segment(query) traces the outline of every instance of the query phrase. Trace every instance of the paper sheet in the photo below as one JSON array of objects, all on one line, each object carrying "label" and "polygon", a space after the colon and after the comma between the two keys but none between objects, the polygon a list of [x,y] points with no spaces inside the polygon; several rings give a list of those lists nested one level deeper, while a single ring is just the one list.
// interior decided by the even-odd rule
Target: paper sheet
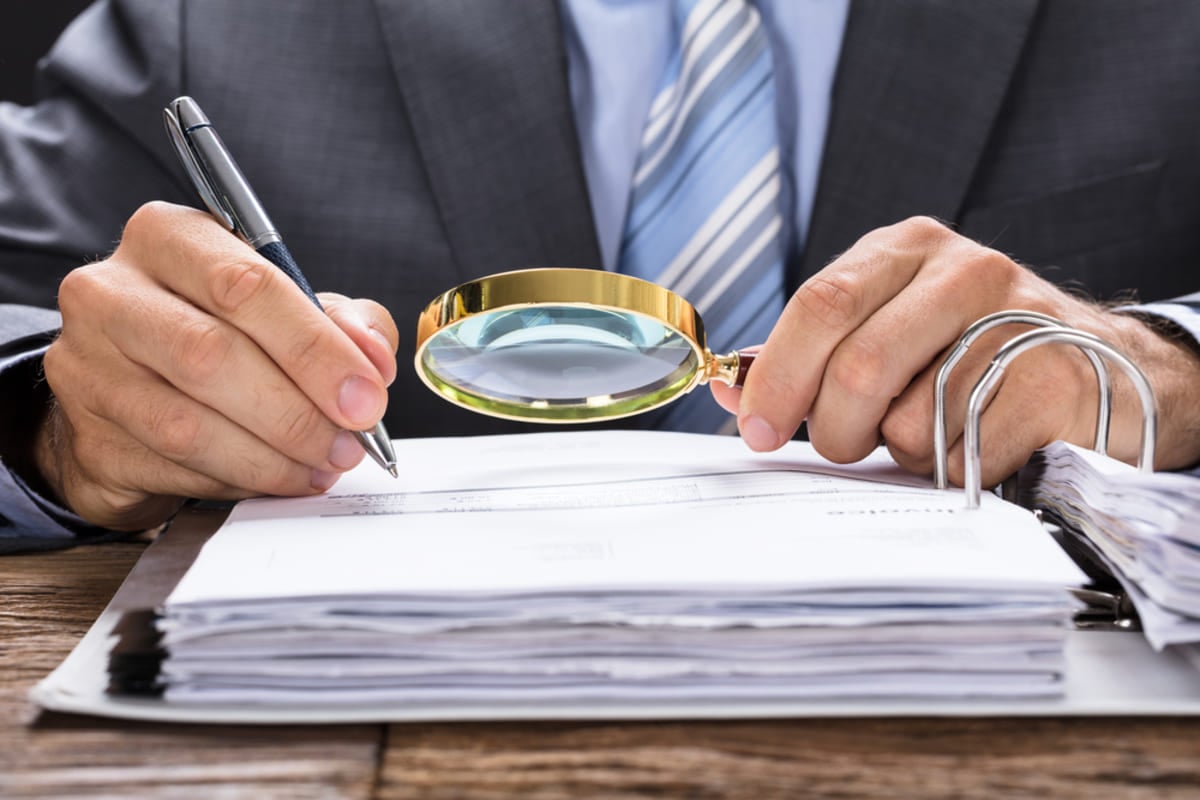
[{"label": "paper sheet", "polygon": [[[661,699],[762,696],[787,698],[844,694],[941,696],[1051,694],[1061,691],[1063,637],[1074,605],[1065,589],[1084,577],[1028,512],[988,495],[981,510],[967,510],[959,492],[937,492],[878,454],[866,463],[838,468],[798,442],[770,455],[754,455],[735,439],[670,433],[589,432],[398,442],[403,464],[398,482],[365,464],[325,497],[243,502],[208,544],[166,602],[159,628],[168,656],[161,674],[170,702],[291,703],[304,691],[321,703],[494,701],[520,696],[530,703],[575,697]],[[814,644],[814,632],[853,628],[857,652]],[[937,625],[949,634],[943,642],[909,638],[910,629]],[[680,647],[692,632],[706,635],[704,654]],[[1003,634],[1014,625],[1038,631],[1022,640]],[[509,637],[489,651],[488,635]],[[512,640],[526,649],[521,658],[511,656]],[[764,645],[783,653],[763,658]]]},{"label": "paper sheet", "polygon": [[[195,537],[185,525],[152,546],[109,608],[63,665],[34,691],[35,700],[49,708],[134,718],[226,722],[318,722],[486,719],[619,719],[780,716],[1106,714],[1191,714],[1200,712],[1200,677],[1177,653],[1154,654],[1138,634],[1066,631],[1061,590],[1081,577],[1022,510],[997,506],[1013,524],[982,525],[963,511],[961,492],[935,493],[881,456],[848,468],[827,465],[802,446],[754,457],[737,440],[664,434],[604,434],[606,439],[471,439],[397,443],[407,457],[404,483],[395,483],[368,467],[354,472],[328,499],[247,503],[194,565]],[[185,678],[163,698],[109,695],[107,665],[118,613],[161,599],[185,568],[215,559],[179,587],[167,629],[181,646],[165,667]],[[375,557],[365,584],[351,571],[356,547],[360,563],[379,553],[448,571],[451,590],[429,575],[420,592],[394,582],[420,570]],[[242,546],[221,542],[226,533],[252,544],[253,571],[237,563]],[[864,539],[857,559],[826,523]],[[766,547],[772,563],[755,570],[744,553]],[[543,589],[529,590],[499,570],[497,560]],[[520,487],[540,486],[532,503],[514,503]],[[663,572],[639,571],[635,559],[653,556]],[[879,579],[897,568],[916,588]],[[523,543],[506,549],[488,541],[488,533]],[[566,529],[557,523],[583,504],[582,517]],[[644,502],[675,498],[665,515]],[[966,525],[969,534],[945,546],[949,533]],[[814,566],[829,551],[835,571]],[[335,513],[312,519],[312,504]],[[821,483],[810,473],[850,479]],[[1008,546],[1024,552],[1026,560],[1001,552]],[[663,592],[664,575],[681,584]],[[594,488],[606,469],[609,488]],[[486,552],[491,568],[466,543]],[[688,565],[693,547],[705,556]],[[795,468],[811,474],[790,481]],[[421,540],[437,543],[418,553]]]},{"label": "paper sheet", "polygon": [[169,598],[170,608],[182,612],[194,605],[296,597],[483,595],[633,591],[742,591],[946,587],[977,591],[1002,584],[1006,589],[1060,587],[1079,582],[1083,576],[1026,511],[985,494],[983,511],[967,511],[960,491],[935,491],[924,481],[905,474],[881,454],[865,463],[838,467],[818,458],[805,443],[794,442],[780,452],[756,456],[734,438],[614,431],[398,442],[405,458],[398,481],[365,463],[325,495],[308,499],[256,500],[240,504]]}]

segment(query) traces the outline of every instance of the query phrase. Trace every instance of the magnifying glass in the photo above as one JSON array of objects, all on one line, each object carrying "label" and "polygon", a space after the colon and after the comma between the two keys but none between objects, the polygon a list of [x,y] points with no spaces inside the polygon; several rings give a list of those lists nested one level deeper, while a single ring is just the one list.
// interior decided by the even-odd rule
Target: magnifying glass
[{"label": "magnifying glass", "polygon": [[418,318],[415,364],[419,376],[430,389],[453,403],[490,416],[536,422],[563,423],[622,418],[658,408],[712,380],[740,386],[754,357],[752,353],[713,354],[707,349],[701,316],[686,300],[661,286],[624,274],[587,269],[546,268],[513,271],[484,277],[452,288],[431,301]]}]

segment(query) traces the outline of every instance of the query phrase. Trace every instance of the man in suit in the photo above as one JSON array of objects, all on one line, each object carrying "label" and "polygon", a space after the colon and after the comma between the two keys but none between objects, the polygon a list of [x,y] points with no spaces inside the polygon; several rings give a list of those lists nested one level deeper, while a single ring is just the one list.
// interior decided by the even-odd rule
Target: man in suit
[{"label": "man in suit", "polygon": [[[369,427],[383,414],[393,435],[463,434],[520,429],[456,409],[427,393],[393,358],[418,310],[439,291],[473,277],[523,266],[613,266],[628,168],[604,171],[618,146],[604,125],[614,112],[636,136],[649,98],[606,94],[603,79],[630,54],[604,51],[592,25],[610,25],[616,41],[654,29],[654,2],[645,1],[636,24],[622,28],[622,5],[600,0],[505,2],[374,0],[340,3],[113,0],[90,9],[65,35],[42,67],[46,98],[30,109],[3,108],[0,118],[0,302],[62,310],[62,335],[45,351],[58,320],[6,307],[0,385],[7,399],[1,441],[0,512],[16,522],[6,533],[68,537],[158,525],[185,498],[321,492],[363,456],[345,430]],[[1196,288],[1191,260],[1200,236],[1199,73],[1200,10],[1185,2],[1128,4],[1062,0],[964,4],[931,0],[813,4],[761,1],[781,79],[781,123],[794,199],[787,265],[789,301],[743,390],[713,390],[755,450],[777,448],[807,419],[812,442],[831,459],[859,459],[882,439],[905,467],[926,472],[931,464],[931,365],[973,319],[1010,306],[1043,311],[1115,342],[1149,372],[1161,406],[1160,468],[1185,468],[1200,459],[1196,297],[1113,314],[1048,282],[1070,282],[1105,300],[1133,288],[1143,301],[1163,301]],[[159,124],[162,106],[185,92],[201,100],[317,289],[336,289],[323,316],[283,277],[201,211]],[[996,481],[1053,438],[1091,443],[1095,378],[1085,360],[1064,348],[1042,348],[1019,359],[984,416],[985,481]],[[1137,450],[1137,405],[1121,383],[1110,451],[1131,460]],[[958,409],[983,362],[972,354],[951,387],[951,406]],[[961,481],[961,445],[950,474]]]}]

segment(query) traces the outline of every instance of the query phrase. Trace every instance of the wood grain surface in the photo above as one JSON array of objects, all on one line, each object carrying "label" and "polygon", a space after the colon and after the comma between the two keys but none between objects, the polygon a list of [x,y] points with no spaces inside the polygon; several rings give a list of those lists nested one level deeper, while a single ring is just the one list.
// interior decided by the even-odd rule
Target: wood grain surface
[{"label": "wood grain surface", "polygon": [[6,595],[0,613],[0,797],[225,798],[630,798],[1033,798],[1200,798],[1200,719],[950,719],[792,720],[632,723],[503,723],[264,727],[207,726],[134,723],[38,712],[25,698],[29,688],[59,664],[103,608],[144,548],[144,543],[123,543],[0,559],[0,583]]}]

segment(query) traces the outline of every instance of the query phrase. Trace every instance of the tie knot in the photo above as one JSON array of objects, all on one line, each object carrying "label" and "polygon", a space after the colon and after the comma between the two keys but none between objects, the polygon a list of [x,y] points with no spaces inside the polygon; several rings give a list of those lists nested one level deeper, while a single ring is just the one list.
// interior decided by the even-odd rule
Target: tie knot
[{"label": "tie knot", "polygon": [[677,31],[682,34],[687,33],[690,28],[693,32],[702,23],[717,12],[728,13],[743,12],[748,11],[757,17],[758,13],[753,4],[750,0],[673,0],[672,6],[673,16]]}]

